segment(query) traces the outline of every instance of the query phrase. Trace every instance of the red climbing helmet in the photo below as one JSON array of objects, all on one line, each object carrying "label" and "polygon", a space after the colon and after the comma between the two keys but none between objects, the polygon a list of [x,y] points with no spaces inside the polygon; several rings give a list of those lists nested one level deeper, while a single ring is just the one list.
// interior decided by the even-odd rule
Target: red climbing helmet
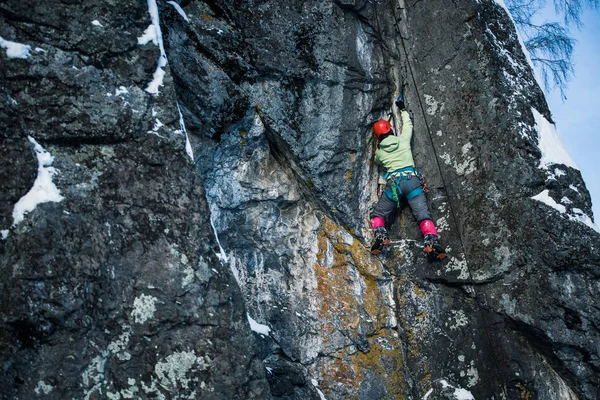
[{"label": "red climbing helmet", "polygon": [[392,128],[389,122],[383,119],[376,122],[373,127],[374,134],[378,137],[382,135],[386,134],[390,132]]}]

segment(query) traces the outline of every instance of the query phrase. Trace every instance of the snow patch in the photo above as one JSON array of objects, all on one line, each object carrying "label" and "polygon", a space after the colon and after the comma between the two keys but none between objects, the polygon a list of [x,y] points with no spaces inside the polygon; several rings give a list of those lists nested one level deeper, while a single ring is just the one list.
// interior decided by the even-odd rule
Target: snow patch
[{"label": "snow patch", "polygon": [[600,227],[596,224],[595,224],[591,218],[580,209],[576,208],[572,209],[573,214],[568,214],[569,219],[573,221],[579,222],[584,224],[592,229],[597,232],[600,233]]},{"label": "snow patch", "polygon": [[189,20],[185,12],[180,6],[179,4],[174,1],[168,1],[168,4],[172,5],[176,10],[184,19],[185,21],[189,23]]},{"label": "snow patch", "polygon": [[152,22],[152,24],[147,28],[142,37],[138,37],[138,45],[145,45],[150,41],[159,46],[161,54],[157,62],[157,67],[153,75],[153,80],[148,85],[145,91],[154,95],[159,95],[159,87],[163,85],[163,81],[165,73],[163,69],[167,64],[167,59],[164,47],[162,35],[160,27],[160,22],[157,3],[156,0],[148,0],[148,7]]},{"label": "snow patch", "polygon": [[155,134],[160,137],[158,134],[159,129],[165,125],[157,118],[155,118],[155,122],[153,127],[152,130],[148,131],[146,133]]},{"label": "snow patch", "polygon": [[476,400],[473,396],[470,391],[461,388],[457,388],[451,385],[446,381],[444,380],[439,381],[442,385],[444,389],[449,388],[454,389],[454,396],[455,396],[457,400]]},{"label": "snow patch", "polygon": [[[562,214],[566,214],[566,216],[569,220],[577,222],[582,223],[600,234],[600,227],[596,224],[593,221],[588,215],[578,208],[573,208],[572,213],[568,213],[565,206],[556,202],[549,194],[549,190],[545,190],[537,195],[532,197],[532,199],[540,201],[545,204],[553,208],[558,211]],[[561,202],[568,204],[572,203],[568,198],[564,197],[561,200]],[[575,190],[577,188],[571,188]]]},{"label": "snow patch", "polygon": [[12,214],[13,220],[13,226],[17,225],[23,220],[25,215],[35,209],[38,204],[49,202],[59,202],[63,200],[59,190],[52,181],[52,177],[57,171],[51,166],[54,160],[53,156],[42,147],[32,136],[27,137],[31,143],[34,144],[34,148],[38,162],[38,174],[32,188],[16,203]]},{"label": "snow patch", "polygon": [[566,212],[566,208],[564,205],[556,203],[556,202],[549,194],[549,190],[545,190],[539,194],[530,198],[541,202],[553,208],[561,213],[561,214]]},{"label": "snow patch", "polygon": [[255,332],[266,336],[270,334],[271,328],[266,325],[260,324],[256,321],[247,313],[247,318],[250,324],[251,330]]},{"label": "snow patch", "polygon": [[129,93],[127,88],[124,86],[120,86],[119,88],[115,90],[115,96],[118,96],[122,94],[126,94]]},{"label": "snow patch", "polygon": [[564,148],[558,131],[553,123],[552,124],[534,108],[531,109],[535,119],[537,128],[539,141],[538,145],[542,153],[539,168],[547,169],[551,164],[562,164],[577,169],[578,168]]},{"label": "snow patch", "polygon": [[92,23],[92,25],[102,27],[104,26],[97,20],[94,20],[90,23]]},{"label": "snow patch", "polygon": [[25,59],[30,56],[31,46],[19,43],[6,40],[0,37],[0,47],[6,49],[6,54],[8,58],[14,58]]}]

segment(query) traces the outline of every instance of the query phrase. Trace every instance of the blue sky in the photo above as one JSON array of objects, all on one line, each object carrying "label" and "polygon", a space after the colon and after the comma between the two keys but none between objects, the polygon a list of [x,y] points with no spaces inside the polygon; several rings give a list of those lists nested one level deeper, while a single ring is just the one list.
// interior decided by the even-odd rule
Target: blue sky
[{"label": "blue sky", "polygon": [[558,90],[547,93],[547,99],[565,148],[579,168],[592,197],[595,222],[600,224],[600,150],[600,85],[600,10],[587,10],[582,17],[583,27],[580,31],[573,27],[571,31],[572,36],[579,42],[575,45],[573,58],[575,71],[575,76],[570,82],[565,92],[567,99],[563,101]]}]

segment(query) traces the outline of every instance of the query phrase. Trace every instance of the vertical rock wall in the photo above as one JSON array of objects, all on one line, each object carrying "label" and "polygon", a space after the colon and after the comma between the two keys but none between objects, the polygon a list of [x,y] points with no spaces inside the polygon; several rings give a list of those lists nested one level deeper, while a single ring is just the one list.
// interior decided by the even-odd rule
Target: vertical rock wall
[{"label": "vertical rock wall", "polygon": [[[2,58],[3,97],[0,124],[6,158],[0,220],[7,236],[0,244],[2,276],[2,397],[92,398],[321,399],[485,398],[594,399],[598,382],[598,234],[590,229],[591,201],[577,169],[546,161],[539,130],[552,118],[507,14],[495,1],[330,1],[192,1],[155,3],[47,2],[27,6],[10,1],[0,6],[1,38],[32,46],[28,59]],[[400,211],[390,228],[394,243],[379,259],[369,255],[368,211],[376,199],[377,168],[373,163],[372,122],[399,115],[389,107],[401,90],[416,121],[413,148],[417,167],[426,174],[430,186],[429,203],[450,258],[442,263],[428,263],[421,252],[421,234],[409,210]],[[30,135],[54,157],[52,176],[63,201],[42,203],[12,227],[13,206],[32,187],[38,170]],[[161,43],[169,64],[160,64]]]},{"label": "vertical rock wall", "polygon": [[[3,155],[2,227],[7,236],[0,243],[0,309],[2,314],[0,333],[0,397],[4,399],[196,398],[215,399],[270,398],[262,361],[258,356],[241,297],[232,273],[217,260],[218,247],[210,223],[208,204],[202,182],[184,149],[186,140],[180,126],[173,83],[168,70],[158,95],[147,93],[161,53],[156,43],[140,44],[138,40],[152,23],[148,5],[143,2],[8,1],[0,4],[0,35],[5,40],[31,47],[28,58],[13,58],[2,48],[1,150]],[[13,206],[29,192],[45,200],[41,169],[48,171],[50,155],[54,172],[50,174],[63,200],[43,203],[25,213],[23,221],[14,225]],[[27,138],[33,138],[44,150],[45,161],[38,167],[34,144]]]}]

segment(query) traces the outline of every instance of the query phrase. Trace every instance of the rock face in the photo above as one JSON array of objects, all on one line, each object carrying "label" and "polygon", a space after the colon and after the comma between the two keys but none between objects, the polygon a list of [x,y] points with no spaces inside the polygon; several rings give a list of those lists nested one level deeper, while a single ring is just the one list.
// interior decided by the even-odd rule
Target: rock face
[{"label": "rock face", "polygon": [[[78,1],[7,1],[0,5],[2,100],[0,112],[1,151],[5,156],[0,222],[1,314],[1,398],[378,399],[529,398],[548,399],[596,399],[600,372],[599,308],[600,238],[591,219],[591,200],[579,173],[568,157],[556,158],[551,115],[504,7],[490,0],[364,2],[360,1],[184,1],[180,2]],[[372,123],[382,117],[400,121],[391,105],[397,92],[404,93],[415,124],[413,151],[417,166],[428,177],[430,207],[450,256],[445,262],[428,263],[422,254],[420,230],[406,206],[390,226],[393,241],[390,251],[376,259],[369,252],[368,211],[376,200],[377,167],[373,163]],[[44,199],[36,208],[23,200]]]}]

